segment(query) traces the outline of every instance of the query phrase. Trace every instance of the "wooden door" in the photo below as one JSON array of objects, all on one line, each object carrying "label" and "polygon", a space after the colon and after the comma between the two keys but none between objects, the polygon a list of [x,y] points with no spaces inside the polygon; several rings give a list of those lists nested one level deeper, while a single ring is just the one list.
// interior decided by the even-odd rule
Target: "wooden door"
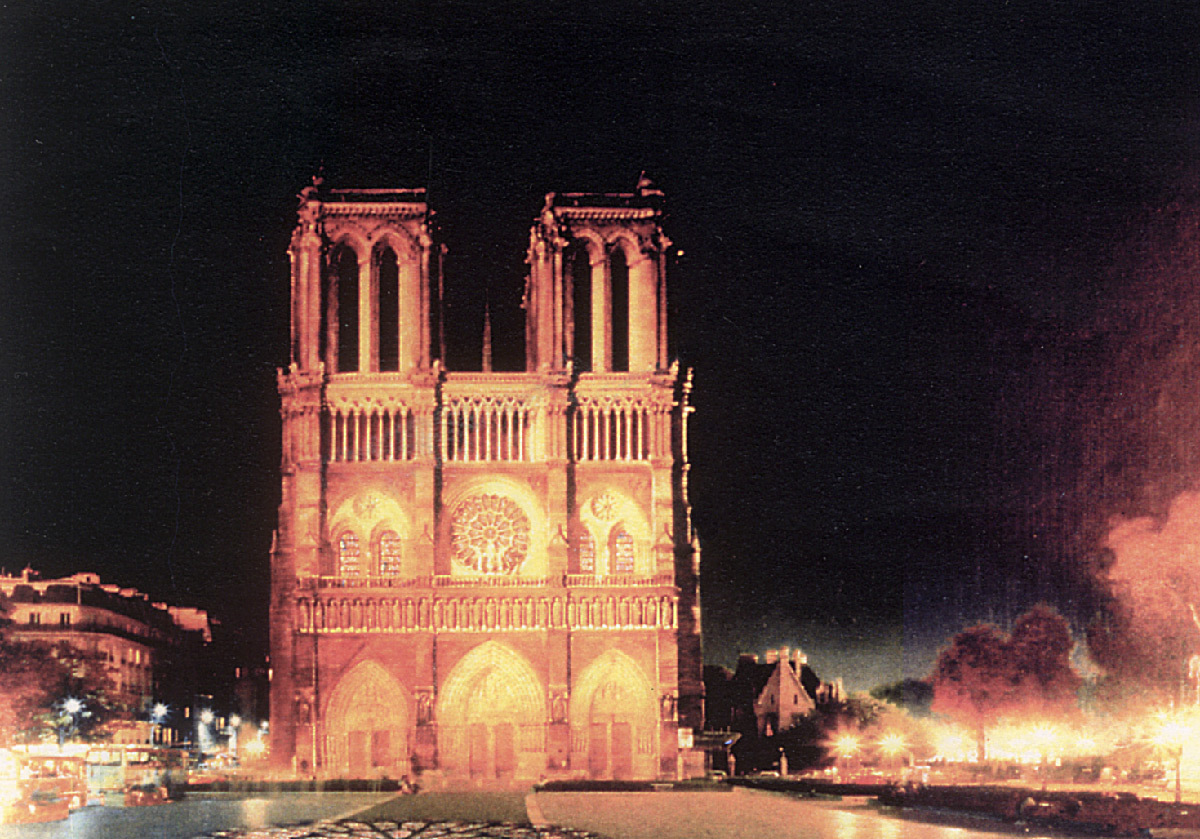
[{"label": "wooden door", "polygon": [[514,726],[510,723],[501,723],[494,727],[495,746],[494,751],[495,772],[498,777],[510,776],[515,772],[516,764],[514,733]]},{"label": "wooden door", "polygon": [[590,776],[594,778],[606,777],[608,770],[608,737],[607,724],[602,722],[593,722],[590,727],[589,748],[589,758],[588,763]]},{"label": "wooden door", "polygon": [[348,750],[348,772],[351,777],[367,777],[370,773],[368,732],[360,730],[348,732],[347,742]]},{"label": "wooden door", "polygon": [[371,731],[371,767],[389,767],[392,762],[391,743],[390,732],[386,730]]},{"label": "wooden door", "polygon": [[485,777],[488,773],[488,734],[487,727],[481,723],[468,725],[469,773],[471,777]]},{"label": "wooden door", "polygon": [[617,779],[628,779],[633,777],[633,748],[632,725],[627,722],[613,722],[611,729],[612,733],[611,740],[612,776]]}]

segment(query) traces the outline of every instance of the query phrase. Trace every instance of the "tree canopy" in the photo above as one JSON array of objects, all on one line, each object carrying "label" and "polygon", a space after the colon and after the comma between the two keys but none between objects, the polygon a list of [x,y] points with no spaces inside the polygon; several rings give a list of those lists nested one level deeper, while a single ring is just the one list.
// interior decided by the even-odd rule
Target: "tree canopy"
[{"label": "tree canopy", "polygon": [[[110,724],[132,718],[134,709],[119,699],[109,674],[107,661],[98,654],[79,651],[66,645],[52,646],[47,644],[16,641],[0,635],[0,746],[32,742],[66,736],[88,739]],[[80,703],[77,710],[71,711],[66,704],[70,698]]]},{"label": "tree canopy", "polygon": [[1066,621],[1050,607],[1038,605],[1017,619],[1010,635],[991,625],[980,625],[968,628],[955,635],[939,655],[930,679],[933,685],[932,710],[967,725],[975,731],[979,760],[986,759],[986,734],[989,727],[1006,715],[1017,712],[1059,717],[1070,714],[1077,708],[1077,692],[1082,680],[1071,666],[1070,654],[1074,644]]}]

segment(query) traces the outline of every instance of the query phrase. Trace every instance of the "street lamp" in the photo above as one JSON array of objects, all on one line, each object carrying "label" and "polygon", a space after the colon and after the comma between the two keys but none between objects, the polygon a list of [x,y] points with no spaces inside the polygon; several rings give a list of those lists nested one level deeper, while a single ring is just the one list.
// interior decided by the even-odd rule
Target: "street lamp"
[{"label": "street lamp", "polygon": [[162,734],[162,729],[169,714],[169,706],[164,703],[160,702],[152,706],[150,714],[150,720],[153,727],[152,740],[157,744],[161,743],[163,739]]},{"label": "street lamp", "polygon": [[1175,766],[1175,803],[1181,803],[1181,768],[1183,745],[1188,735],[1187,726],[1177,716],[1171,715],[1160,716],[1160,724],[1152,739],[1155,745],[1173,758]]},{"label": "street lamp", "polygon": [[836,756],[838,761],[839,767],[847,762],[858,753],[861,747],[861,738],[855,734],[847,731],[836,734],[832,741],[832,749]]},{"label": "street lamp", "polygon": [[893,761],[902,754],[906,752],[908,745],[905,736],[898,732],[889,732],[882,737],[878,744],[879,748],[882,753],[888,760]]},{"label": "street lamp", "polygon": [[61,717],[58,727],[58,741],[61,748],[68,733],[73,733],[77,730],[78,716],[84,712],[85,706],[83,701],[74,697],[69,697],[62,702],[62,709],[65,719]]}]

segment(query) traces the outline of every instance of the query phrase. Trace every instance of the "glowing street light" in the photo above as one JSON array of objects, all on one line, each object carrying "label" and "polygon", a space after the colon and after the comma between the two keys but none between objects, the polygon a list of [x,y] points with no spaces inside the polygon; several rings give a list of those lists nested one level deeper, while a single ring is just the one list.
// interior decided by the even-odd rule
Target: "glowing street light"
[{"label": "glowing street light", "polygon": [[908,744],[904,734],[897,732],[887,732],[877,743],[880,752],[889,763],[894,762],[907,752],[908,748]]},{"label": "glowing street light", "polygon": [[1173,758],[1175,765],[1175,803],[1181,803],[1181,768],[1183,745],[1189,734],[1187,726],[1176,715],[1164,715],[1159,718],[1161,722],[1152,739],[1153,744],[1165,752]]},{"label": "glowing street light", "polygon": [[856,735],[847,733],[843,733],[835,738],[834,743],[834,751],[839,757],[846,758],[854,756],[859,750],[861,746],[861,739]]},{"label": "glowing street light", "polygon": [[68,735],[74,733],[77,729],[79,716],[85,714],[85,705],[83,701],[74,697],[69,697],[60,704],[65,717],[60,717],[57,727],[58,731],[58,741],[60,748]]},{"label": "glowing street light", "polygon": [[160,702],[153,705],[150,711],[150,721],[153,727],[152,735],[154,742],[158,743],[164,741],[162,730],[167,718],[169,714],[169,706],[164,703]]},{"label": "glowing street light", "polygon": [[878,745],[881,751],[886,757],[893,758],[904,752],[907,748],[907,741],[903,734],[896,732],[890,732],[881,738]]},{"label": "glowing street light", "polygon": [[861,740],[859,736],[850,732],[842,732],[834,736],[831,742],[831,746],[839,764],[847,762],[859,752],[861,747]]}]

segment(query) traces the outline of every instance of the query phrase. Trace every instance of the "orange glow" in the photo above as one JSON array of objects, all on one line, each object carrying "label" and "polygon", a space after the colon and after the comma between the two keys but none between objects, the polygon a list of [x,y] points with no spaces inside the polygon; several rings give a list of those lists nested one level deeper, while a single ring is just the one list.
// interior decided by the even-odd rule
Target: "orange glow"
[{"label": "orange glow", "polygon": [[881,738],[878,744],[881,752],[889,758],[893,758],[901,754],[907,750],[908,746],[907,740],[901,733],[891,732]]},{"label": "orange glow", "polygon": [[861,737],[846,731],[835,736],[832,742],[834,752],[842,759],[847,759],[858,753],[861,747]]}]

